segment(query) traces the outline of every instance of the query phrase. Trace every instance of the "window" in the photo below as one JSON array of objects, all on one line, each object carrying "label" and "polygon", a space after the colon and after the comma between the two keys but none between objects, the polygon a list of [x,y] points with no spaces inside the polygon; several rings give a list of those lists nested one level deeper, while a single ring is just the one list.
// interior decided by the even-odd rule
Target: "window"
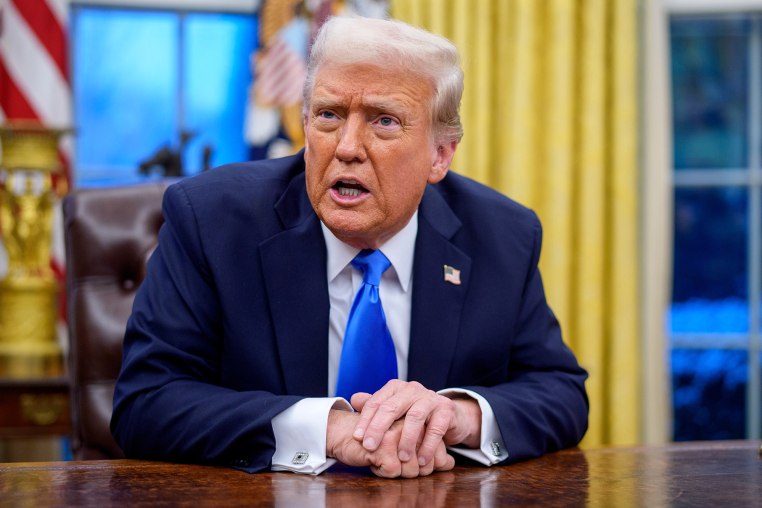
[{"label": "window", "polygon": [[72,62],[76,134],[77,138],[74,169],[77,185],[103,185],[139,182],[150,177],[139,173],[139,165],[163,148],[180,153],[184,174],[194,174],[209,166],[248,159],[248,149],[243,137],[247,90],[251,80],[249,58],[257,43],[257,19],[253,14],[107,8],[88,4],[74,5],[71,15]]},{"label": "window", "polygon": [[674,158],[674,259],[670,341],[671,349],[675,440],[759,438],[762,430],[762,412],[760,306],[762,275],[762,90],[762,14],[674,15],[670,22]]}]

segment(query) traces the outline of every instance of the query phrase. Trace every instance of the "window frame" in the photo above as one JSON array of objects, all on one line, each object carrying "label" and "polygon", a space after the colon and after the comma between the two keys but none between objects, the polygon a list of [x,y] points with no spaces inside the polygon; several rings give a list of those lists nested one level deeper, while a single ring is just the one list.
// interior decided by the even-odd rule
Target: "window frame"
[{"label": "window frame", "polygon": [[[261,0],[71,0],[69,4],[69,12],[70,20],[74,12],[81,9],[108,10],[133,10],[138,11],[167,13],[178,16],[178,58],[176,62],[177,83],[176,96],[176,116],[175,120],[177,127],[171,142],[173,146],[179,145],[181,132],[186,125],[187,116],[184,100],[186,96],[185,81],[186,70],[182,56],[186,42],[186,21],[189,16],[199,14],[254,15],[259,11]],[[72,42],[69,46],[69,60],[73,66],[77,64],[74,59],[74,47]],[[96,179],[94,184],[88,181],[77,182],[77,186],[104,185]],[[113,182],[106,185],[118,184],[118,179]],[[74,93],[74,86],[72,82],[72,97]]]},{"label": "window frame", "polygon": [[[673,159],[670,164],[673,181],[673,192],[679,188],[704,188],[743,187],[749,192],[747,208],[749,229],[747,248],[748,269],[747,273],[749,329],[746,334],[684,333],[667,332],[669,355],[675,349],[722,349],[743,350],[747,351],[748,365],[745,420],[746,424],[745,438],[750,439],[760,439],[762,432],[762,340],[760,304],[762,299],[762,4],[759,0],[663,0],[667,17],[671,19],[701,15],[745,14],[751,17],[751,33],[748,44],[749,71],[748,162],[746,168],[702,169],[676,169]],[[666,50],[671,55],[671,46]]]},{"label": "window frame", "polygon": [[96,7],[133,8],[152,10],[191,11],[223,12],[228,13],[254,13],[259,9],[261,0],[73,0],[69,3],[73,6]]}]

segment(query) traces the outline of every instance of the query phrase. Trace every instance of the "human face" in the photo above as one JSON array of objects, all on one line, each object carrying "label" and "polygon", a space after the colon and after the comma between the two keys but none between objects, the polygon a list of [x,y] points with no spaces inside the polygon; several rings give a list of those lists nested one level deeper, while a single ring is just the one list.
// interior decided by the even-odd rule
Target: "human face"
[{"label": "human face", "polygon": [[320,66],[316,74],[308,111],[305,115],[305,155],[307,192],[312,205],[322,222],[341,240],[360,249],[376,249],[406,225],[418,207],[427,183],[437,183],[445,176],[458,142],[437,143],[432,133],[430,107],[433,86],[419,76],[401,70],[369,65],[343,65],[327,63]]}]

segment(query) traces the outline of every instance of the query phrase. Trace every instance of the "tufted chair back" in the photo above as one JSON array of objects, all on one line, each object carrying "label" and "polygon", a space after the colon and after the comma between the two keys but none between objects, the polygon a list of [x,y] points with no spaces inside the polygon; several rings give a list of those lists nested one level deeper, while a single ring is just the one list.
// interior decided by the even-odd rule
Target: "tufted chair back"
[{"label": "tufted chair back", "polygon": [[119,458],[125,456],[112,437],[109,428],[115,382],[121,366],[123,334],[137,288],[144,278],[146,262],[156,246],[158,231],[162,223],[161,202],[167,183],[153,183],[145,185],[100,189],[78,189],[65,198],[63,206],[65,229],[69,339],[69,368],[71,381],[72,447],[74,458],[79,460]]}]

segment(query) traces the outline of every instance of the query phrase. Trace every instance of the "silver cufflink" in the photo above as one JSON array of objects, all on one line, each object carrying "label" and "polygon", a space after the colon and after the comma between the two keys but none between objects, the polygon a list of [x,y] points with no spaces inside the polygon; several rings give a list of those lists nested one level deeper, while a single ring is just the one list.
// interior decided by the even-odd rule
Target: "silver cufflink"
[{"label": "silver cufflink", "polygon": [[501,451],[500,444],[496,441],[492,441],[491,444],[492,452],[494,456],[498,457],[501,455]]},{"label": "silver cufflink", "polygon": [[300,451],[302,452],[297,452],[294,456],[292,460],[292,464],[297,465],[301,465],[305,464],[309,456],[309,452]]}]

